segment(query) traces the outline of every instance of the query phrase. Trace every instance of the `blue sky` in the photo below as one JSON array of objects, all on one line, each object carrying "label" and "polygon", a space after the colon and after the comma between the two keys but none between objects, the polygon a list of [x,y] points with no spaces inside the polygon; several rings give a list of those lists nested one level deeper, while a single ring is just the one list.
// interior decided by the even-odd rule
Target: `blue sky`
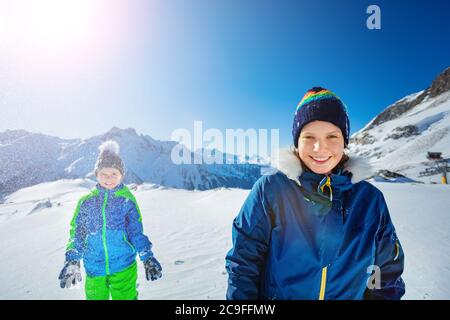
[{"label": "blue sky", "polygon": [[[202,120],[204,128],[280,129],[280,145],[291,144],[291,128],[294,110],[308,88],[319,85],[330,89],[343,99],[349,109],[352,133],[361,128],[388,105],[406,95],[426,88],[437,75],[450,65],[450,20],[446,15],[450,9],[450,3],[444,0],[422,1],[356,1],[199,0],[129,1],[107,0],[41,0],[39,8],[31,8],[22,0],[1,0],[0,5],[0,40],[0,100],[1,111],[0,130],[21,129],[69,138],[88,137],[106,132],[113,126],[124,128],[132,127],[157,139],[168,140],[175,128],[193,129],[194,120]],[[366,29],[367,6],[377,4],[381,10],[381,30]]]}]

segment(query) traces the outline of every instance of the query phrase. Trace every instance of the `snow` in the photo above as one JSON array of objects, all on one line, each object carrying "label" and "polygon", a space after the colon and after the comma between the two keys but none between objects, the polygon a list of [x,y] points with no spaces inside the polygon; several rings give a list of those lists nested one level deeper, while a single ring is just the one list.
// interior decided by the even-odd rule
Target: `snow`
[{"label": "snow", "polygon": [[67,180],[63,179],[57,181],[39,184],[31,187],[24,188],[8,196],[4,202],[6,203],[13,202],[11,203],[39,201],[44,198],[48,198],[57,199],[62,195],[67,194],[71,192],[84,192],[95,186],[96,182],[88,179],[83,179]]},{"label": "snow", "polygon": [[375,183],[384,193],[392,218],[405,253],[405,267],[404,280],[406,284],[406,294],[404,299],[450,299],[450,252],[447,247],[450,240],[450,200],[448,196],[450,191],[450,185],[408,184]]},{"label": "snow", "polygon": [[[349,153],[363,156],[368,158],[376,170],[388,170],[402,174],[409,178],[427,183],[434,182],[439,183],[441,177],[439,175],[420,177],[420,172],[424,171],[430,164],[427,158],[427,152],[432,151],[442,152],[442,156],[446,158],[450,157],[450,91],[433,98],[427,98],[422,102],[404,114],[395,119],[383,123],[366,131],[374,139],[373,143],[364,145],[351,143],[349,146]],[[414,135],[397,139],[389,138],[391,134],[399,132],[394,129],[406,127],[411,125],[416,126],[418,135]],[[417,93],[403,98],[407,100],[421,93]],[[351,137],[356,137],[362,134],[362,129]]]},{"label": "snow", "polygon": [[449,113],[448,110],[447,112],[443,112],[429,116],[423,119],[416,124],[416,128],[417,127],[419,132],[421,132],[425,131],[432,125],[444,119]]},{"label": "snow", "polygon": [[[414,100],[425,91],[424,90],[414,93],[411,94],[397,101],[393,104],[390,105],[380,112],[381,113],[385,111],[391,107],[396,104],[404,103],[408,103]],[[364,131],[370,126],[371,126],[373,122],[377,117],[378,115],[374,117],[364,126],[364,127],[353,134],[353,136],[354,136],[358,135]]]},{"label": "snow", "polygon": [[74,172],[74,169],[77,163],[83,160],[84,158],[85,157],[81,157],[71,163],[68,167],[63,170],[68,173],[72,173],[73,170]]},{"label": "snow", "polygon": [[[173,189],[144,184],[138,187],[134,192],[143,214],[144,229],[153,243],[155,255],[163,265],[163,278],[154,282],[146,282],[142,263],[139,263],[139,299],[224,299],[227,283],[224,258],[231,245],[231,224],[250,190],[221,188],[206,191]],[[6,202],[0,205],[0,299],[84,299],[83,285],[70,289],[61,289],[57,278],[63,265],[65,248],[69,232],[69,224],[78,199],[92,187],[94,182],[86,179],[76,179],[45,183],[20,190],[6,198]],[[407,287],[405,299],[450,299],[450,252],[447,247],[450,240],[450,209],[450,187],[446,185],[379,183],[373,183],[383,191],[406,256],[404,279]],[[28,215],[38,205],[40,210]]]}]

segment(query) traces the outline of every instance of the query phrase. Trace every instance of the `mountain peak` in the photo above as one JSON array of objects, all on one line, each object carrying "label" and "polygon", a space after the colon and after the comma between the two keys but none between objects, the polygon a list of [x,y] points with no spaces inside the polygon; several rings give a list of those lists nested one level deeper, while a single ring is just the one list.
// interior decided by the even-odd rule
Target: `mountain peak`
[{"label": "mountain peak", "polygon": [[448,67],[434,79],[430,88],[429,89],[429,93],[431,97],[435,97],[441,94],[450,90],[450,67]]},{"label": "mountain peak", "polygon": [[432,151],[442,152],[444,158],[450,157],[450,92],[449,88],[450,80],[450,68],[446,68],[433,82],[431,86],[424,90],[407,96],[391,105],[382,112],[363,129],[353,135],[349,145],[350,153],[368,158],[377,170],[386,170],[398,173],[423,182],[439,182],[442,174],[436,167],[436,162],[426,158],[427,152]]},{"label": "mountain peak", "polygon": [[7,129],[6,131],[2,132],[0,132],[0,143],[3,144],[10,143],[25,136],[30,135],[31,133],[27,131],[21,129],[15,130],[11,130]]},{"label": "mountain peak", "polygon": [[450,67],[448,67],[435,78],[432,82],[431,86],[422,91],[408,96],[397,101],[393,104],[388,107],[372,120],[369,125],[367,125],[363,131],[366,131],[383,123],[397,118],[413,108],[423,102],[426,97],[433,98],[450,90]]},{"label": "mountain peak", "polygon": [[132,135],[132,136],[136,136],[138,135],[135,129],[133,128],[122,129],[118,127],[114,126],[109,130],[109,131],[105,133],[105,136],[111,137],[115,136],[119,136],[123,134]]}]

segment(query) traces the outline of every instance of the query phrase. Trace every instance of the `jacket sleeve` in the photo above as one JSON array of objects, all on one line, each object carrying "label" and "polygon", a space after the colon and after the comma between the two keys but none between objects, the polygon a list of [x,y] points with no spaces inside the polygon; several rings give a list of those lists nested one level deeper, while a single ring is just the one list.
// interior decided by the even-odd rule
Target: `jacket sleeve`
[{"label": "jacket sleeve", "polygon": [[259,299],[261,279],[266,256],[268,250],[272,226],[270,216],[270,210],[264,196],[262,178],[256,182],[241,209],[237,217],[234,219],[232,229],[232,238],[233,246],[226,256],[226,267],[229,277],[226,298],[230,300],[234,300]]},{"label": "jacket sleeve", "polygon": [[[375,300],[399,300],[405,294],[405,284],[401,276],[404,269],[404,253],[393,224],[383,195],[381,195],[380,205],[381,217],[381,221],[379,229],[376,236],[376,250],[375,263],[376,269],[373,275],[373,284],[365,290],[365,299]],[[379,272],[379,284],[377,287],[377,272]]]},{"label": "jacket sleeve", "polygon": [[85,241],[87,236],[86,217],[86,206],[83,198],[78,203],[76,208],[71,222],[70,233],[68,244],[66,248],[66,261],[70,261],[81,260],[83,256],[84,246]]},{"label": "jacket sleeve", "polygon": [[142,218],[139,207],[134,198],[133,201],[128,201],[131,202],[129,212],[128,210],[126,221],[127,235],[131,243],[139,255],[141,261],[145,261],[154,256],[151,249],[152,248],[152,244],[146,235],[144,234],[143,229]]}]

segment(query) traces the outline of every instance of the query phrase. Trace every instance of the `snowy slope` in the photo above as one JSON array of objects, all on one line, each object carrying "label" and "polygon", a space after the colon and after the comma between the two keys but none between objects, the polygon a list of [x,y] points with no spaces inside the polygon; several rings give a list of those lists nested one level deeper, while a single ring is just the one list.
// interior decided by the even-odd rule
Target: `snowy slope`
[{"label": "snowy slope", "polygon": [[441,175],[424,176],[420,173],[434,164],[427,159],[427,152],[442,152],[443,157],[450,158],[450,93],[449,89],[450,77],[450,67],[434,80],[430,88],[410,95],[394,103],[373,119],[361,130],[352,135],[349,146],[349,153],[363,156],[368,158],[377,170],[387,170],[399,173],[415,180],[426,182],[440,182]]},{"label": "snowy slope", "polygon": [[[21,130],[8,130],[0,134],[0,196],[34,184],[62,179],[87,178],[92,177],[94,165],[98,154],[98,146],[104,141],[112,139],[118,142],[120,146],[120,154],[124,161],[126,168],[125,183],[138,183],[147,182],[175,188],[195,189],[204,190],[223,186],[228,187],[250,188],[260,175],[260,165],[254,164],[237,162],[233,164],[216,165],[200,164],[187,164],[175,165],[171,159],[172,148],[178,144],[172,141],[157,141],[148,136],[138,135],[134,129],[121,129],[114,127],[107,133],[84,140],[80,139],[66,140],[41,134],[31,133]],[[187,149],[183,149],[192,157],[199,157]],[[231,157],[225,153],[223,157]]]},{"label": "snowy slope", "polygon": [[[134,191],[143,213],[144,228],[154,245],[154,252],[164,268],[164,277],[156,282],[145,281],[143,266],[139,262],[139,290],[141,299],[224,299],[227,277],[224,266],[224,256],[231,246],[231,225],[249,191],[245,190],[221,188],[206,191],[174,189],[145,184]],[[64,259],[64,251],[69,232],[69,225],[76,202],[94,184],[89,179],[78,179],[45,183],[21,190],[9,196],[0,208],[0,299],[84,299],[83,287],[70,290],[60,290],[57,278]],[[446,208],[450,208],[449,185],[430,185],[373,183],[384,192],[395,225],[406,254],[406,268],[404,277],[407,287],[406,299],[450,299],[450,253],[447,246],[450,241],[450,217]]]}]

